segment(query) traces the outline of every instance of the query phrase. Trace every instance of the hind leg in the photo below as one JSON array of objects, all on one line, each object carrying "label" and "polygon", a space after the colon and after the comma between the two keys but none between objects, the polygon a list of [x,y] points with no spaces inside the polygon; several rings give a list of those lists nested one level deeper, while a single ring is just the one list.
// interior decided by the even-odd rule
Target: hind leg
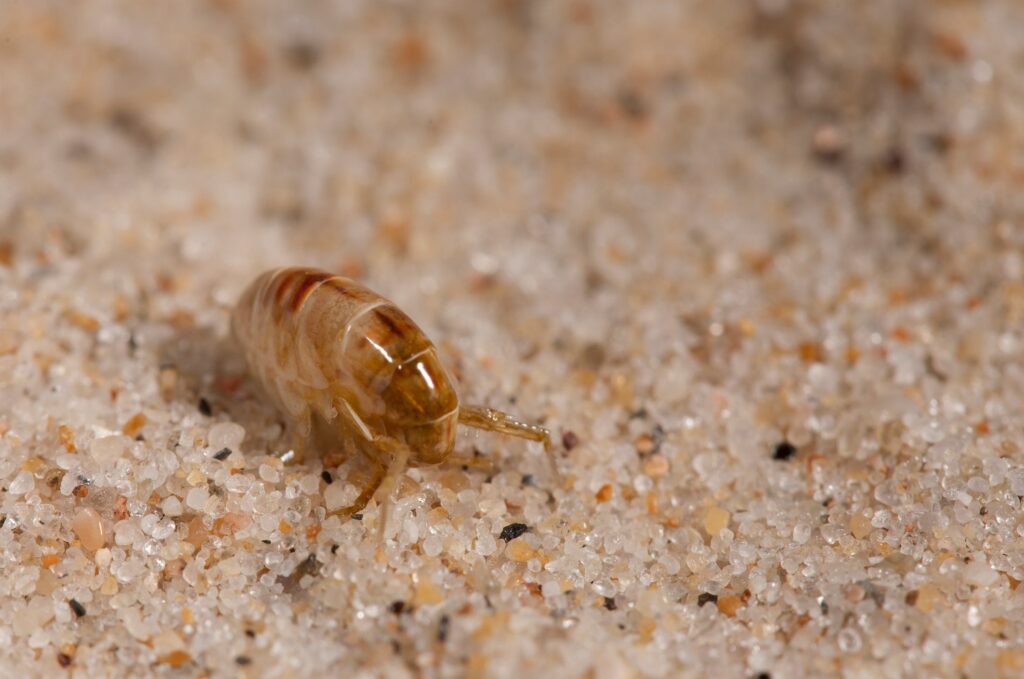
[{"label": "hind leg", "polygon": [[352,458],[358,451],[352,440],[340,436],[337,426],[328,421],[317,410],[309,409],[293,427],[292,442],[292,450],[280,457],[288,464],[310,462],[320,457],[325,467],[335,467]]},{"label": "hind leg", "polygon": [[291,448],[277,455],[285,464],[297,464],[302,463],[306,460],[315,452],[316,446],[312,433],[313,418],[311,410],[307,409],[294,419],[290,425],[291,433]]}]

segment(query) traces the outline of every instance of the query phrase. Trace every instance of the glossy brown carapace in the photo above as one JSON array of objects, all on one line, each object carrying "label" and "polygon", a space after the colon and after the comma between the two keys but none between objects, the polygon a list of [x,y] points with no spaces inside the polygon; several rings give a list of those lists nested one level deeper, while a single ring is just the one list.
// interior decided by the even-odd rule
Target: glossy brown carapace
[{"label": "glossy brown carapace", "polygon": [[340,452],[363,455],[379,472],[353,505],[337,513],[351,513],[363,508],[380,486],[408,465],[436,464],[452,457],[457,423],[547,442],[547,430],[523,424],[498,411],[460,405],[459,398],[433,344],[406,314],[386,299],[350,279],[309,268],[284,268],[263,273],[245,290],[232,316],[232,328],[259,383],[294,424],[297,460],[310,453]]}]

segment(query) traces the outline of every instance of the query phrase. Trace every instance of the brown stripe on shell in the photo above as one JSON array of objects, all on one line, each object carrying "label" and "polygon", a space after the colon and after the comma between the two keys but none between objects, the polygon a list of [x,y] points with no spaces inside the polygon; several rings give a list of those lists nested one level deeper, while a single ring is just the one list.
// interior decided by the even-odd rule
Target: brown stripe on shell
[{"label": "brown stripe on shell", "polygon": [[401,310],[389,303],[376,308],[369,315],[362,331],[367,338],[387,348],[394,361],[401,363],[432,345],[416,324]]},{"label": "brown stripe on shell", "polygon": [[384,310],[390,310],[395,307],[383,306],[374,310],[374,317],[379,323],[385,326],[392,335],[400,337],[407,331],[408,326],[403,327],[393,317],[394,313],[383,313]]},{"label": "brown stripe on shell", "polygon": [[326,284],[347,298],[356,299],[363,297],[367,297],[366,293],[367,291],[357,284],[350,280],[341,276],[332,276]]},{"label": "brown stripe on shell", "polygon": [[274,291],[274,303],[278,305],[282,304],[287,295],[288,291],[294,283],[297,277],[304,276],[307,272],[298,268],[293,270],[286,270],[277,282]]},{"label": "brown stripe on shell", "polygon": [[334,277],[333,275],[320,271],[311,271],[302,271],[303,277],[298,283],[292,295],[291,299],[290,308],[293,313],[297,312],[308,297],[319,284]]}]

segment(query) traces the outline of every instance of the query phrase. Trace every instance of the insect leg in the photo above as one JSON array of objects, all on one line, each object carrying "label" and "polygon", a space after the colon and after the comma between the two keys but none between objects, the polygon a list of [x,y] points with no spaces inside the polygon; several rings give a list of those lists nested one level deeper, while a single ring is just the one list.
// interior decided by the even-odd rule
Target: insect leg
[{"label": "insect leg", "polygon": [[383,544],[384,534],[390,513],[391,499],[395,491],[397,478],[401,475],[406,468],[410,452],[409,448],[403,444],[395,443],[386,446],[382,446],[382,450],[389,450],[391,457],[383,482],[383,493],[380,505],[380,515],[378,527],[378,541]]},{"label": "insect leg", "polygon": [[459,422],[466,426],[505,434],[543,443],[546,450],[551,450],[550,432],[545,428],[520,421],[506,413],[482,406],[471,406],[461,406],[459,412]]},{"label": "insect leg", "polygon": [[292,444],[291,449],[279,455],[280,459],[286,464],[298,464],[303,462],[311,453],[315,453],[317,449],[315,438],[311,432],[310,413],[308,409],[304,415],[300,415],[292,425]]},{"label": "insect leg", "polygon": [[363,510],[379,489],[385,479],[388,469],[374,458],[370,458],[373,468],[373,474],[369,482],[360,493],[351,506],[341,508],[328,512],[326,516],[331,516],[348,517]]},{"label": "insect leg", "polygon": [[292,444],[291,449],[280,455],[280,459],[287,465],[299,464],[303,463],[316,454],[317,448],[310,437],[296,434],[292,438]]}]

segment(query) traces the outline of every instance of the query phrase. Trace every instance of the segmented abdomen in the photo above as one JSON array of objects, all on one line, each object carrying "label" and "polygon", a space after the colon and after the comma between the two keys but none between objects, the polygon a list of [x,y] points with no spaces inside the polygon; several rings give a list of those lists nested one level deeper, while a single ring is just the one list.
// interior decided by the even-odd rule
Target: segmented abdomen
[{"label": "segmented abdomen", "polygon": [[433,347],[423,333],[407,316],[386,299],[350,279],[310,268],[286,268],[266,272],[255,280],[243,294],[232,317],[232,328],[242,347],[251,370],[277,405],[294,419],[300,434],[308,434],[310,408],[315,408],[329,423],[342,413],[366,425],[358,427],[365,435],[384,414],[385,406],[380,394],[398,361]]}]

